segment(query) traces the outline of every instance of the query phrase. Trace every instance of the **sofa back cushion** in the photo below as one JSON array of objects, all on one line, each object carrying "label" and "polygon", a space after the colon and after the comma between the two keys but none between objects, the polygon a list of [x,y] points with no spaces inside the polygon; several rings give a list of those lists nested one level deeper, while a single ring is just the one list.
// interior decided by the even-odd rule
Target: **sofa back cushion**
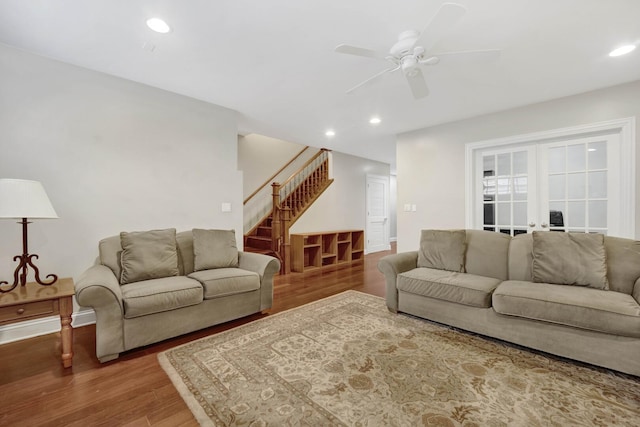
[{"label": "sofa back cushion", "polygon": [[[99,243],[99,258],[100,264],[104,265],[110,268],[116,277],[120,280],[121,274],[121,266],[120,262],[122,250],[120,235],[103,238]],[[193,272],[193,243],[191,230],[176,233],[176,237],[178,260],[178,269],[179,275],[187,275]]]},{"label": "sofa back cushion", "polygon": [[511,241],[509,246],[508,265],[508,279],[513,280],[533,282],[532,264],[533,260],[532,254],[533,252],[533,241],[532,234],[520,234],[511,238]]},{"label": "sofa back cushion", "polygon": [[421,230],[420,249],[418,253],[417,267],[429,268],[459,272],[464,272],[465,240],[465,230]]},{"label": "sofa back cushion", "polygon": [[238,267],[239,263],[238,252],[234,230],[217,230],[193,229],[194,270],[197,271],[220,268],[227,268]]},{"label": "sofa back cushion", "polygon": [[121,257],[121,270],[120,283],[124,284],[146,280],[175,276],[179,275],[176,241],[176,229],[171,229],[136,232],[121,232],[120,237],[122,250]]},{"label": "sofa back cushion", "polygon": [[190,275],[194,270],[194,258],[193,237],[192,230],[183,231],[176,234],[176,240],[178,252],[179,270],[179,275]]},{"label": "sofa back cushion", "polygon": [[537,232],[533,231],[533,261],[532,270],[534,282],[567,285],[585,286],[597,289],[608,290],[607,269],[604,240],[604,235],[595,233]]},{"label": "sofa back cushion", "polygon": [[[604,236],[607,267],[607,276],[610,290],[625,293],[631,295],[636,281],[640,276],[640,242],[630,239],[608,236]],[[533,281],[532,265],[533,261],[533,234],[522,234],[512,238],[509,250],[509,280]]]},{"label": "sofa back cushion", "polygon": [[640,242],[636,240],[616,237],[605,236],[605,243],[609,288],[611,290],[632,295],[636,280],[640,277]]},{"label": "sofa back cushion", "polygon": [[480,230],[466,230],[466,237],[465,272],[473,274],[503,280],[508,280],[508,256],[510,244],[512,237],[506,234]]}]

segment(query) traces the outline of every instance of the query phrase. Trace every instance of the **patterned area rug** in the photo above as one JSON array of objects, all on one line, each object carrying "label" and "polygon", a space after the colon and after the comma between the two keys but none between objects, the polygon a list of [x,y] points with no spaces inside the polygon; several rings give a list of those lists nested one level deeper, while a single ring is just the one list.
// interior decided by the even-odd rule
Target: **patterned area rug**
[{"label": "patterned area rug", "polygon": [[246,426],[578,426],[640,425],[640,379],[568,362],[409,317],[388,312],[384,299],[353,291],[343,293],[166,351],[158,356],[161,364],[201,425],[206,426],[241,425]]}]

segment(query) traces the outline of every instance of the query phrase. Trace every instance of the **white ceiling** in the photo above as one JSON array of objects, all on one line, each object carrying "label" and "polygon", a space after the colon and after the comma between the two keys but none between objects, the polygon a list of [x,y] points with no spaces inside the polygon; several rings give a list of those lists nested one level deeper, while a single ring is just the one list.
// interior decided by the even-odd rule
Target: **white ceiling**
[{"label": "white ceiling", "polygon": [[[154,86],[239,111],[241,133],[254,132],[299,143],[327,148],[395,164],[395,137],[398,133],[640,79],[640,48],[625,57],[609,58],[608,51],[623,43],[640,43],[640,0],[459,0],[468,10],[466,16],[434,46],[434,52],[496,48],[503,49],[499,59],[489,62],[458,63],[445,61],[424,71],[431,92],[428,97],[414,101],[401,73],[391,74],[373,86],[347,96],[344,91],[389,66],[383,61],[333,53],[340,42],[387,52],[401,31],[412,29],[422,30],[440,6],[441,0],[188,0],[1,0],[0,5],[0,42],[62,61]],[[147,18],[156,16],[165,19],[173,29],[168,35],[155,34],[144,25]],[[382,117],[382,123],[374,127],[367,122],[373,114]],[[336,130],[336,136],[330,140],[323,134],[328,127]]]}]

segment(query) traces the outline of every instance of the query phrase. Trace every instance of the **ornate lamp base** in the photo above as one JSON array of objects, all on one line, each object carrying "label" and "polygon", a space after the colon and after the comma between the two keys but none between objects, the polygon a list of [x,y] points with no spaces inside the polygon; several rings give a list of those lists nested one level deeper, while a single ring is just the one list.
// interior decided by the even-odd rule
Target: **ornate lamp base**
[{"label": "ornate lamp base", "polygon": [[22,224],[23,238],[23,255],[16,255],[13,259],[14,261],[21,260],[14,272],[14,281],[11,287],[2,290],[1,286],[10,284],[6,281],[0,281],[0,293],[4,293],[9,292],[16,288],[18,285],[25,286],[27,282],[27,274],[29,265],[34,270],[36,283],[46,286],[51,285],[57,281],[58,276],[54,274],[50,274],[46,276],[46,279],[51,279],[47,282],[43,282],[40,277],[39,269],[37,268],[33,262],[33,258],[38,259],[38,254],[28,254],[27,226],[29,223],[26,218],[22,218],[22,221],[18,224]]}]

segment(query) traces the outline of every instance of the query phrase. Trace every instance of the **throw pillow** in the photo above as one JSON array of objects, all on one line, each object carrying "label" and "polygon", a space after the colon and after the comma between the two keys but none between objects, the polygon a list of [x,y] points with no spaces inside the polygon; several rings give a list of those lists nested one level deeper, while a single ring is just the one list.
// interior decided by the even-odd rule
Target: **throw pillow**
[{"label": "throw pillow", "polygon": [[466,245],[466,234],[465,230],[422,230],[421,234],[420,247],[418,254],[417,266],[457,272],[464,272],[464,265]]},{"label": "throw pillow", "polygon": [[236,243],[235,230],[215,230],[193,229],[194,263],[194,270],[198,271],[218,268],[233,267],[238,267],[239,264],[238,251]]},{"label": "throw pillow", "polygon": [[121,272],[120,283],[125,284],[145,280],[179,275],[176,243],[176,229],[171,229],[138,232],[120,232],[120,237],[122,249],[121,260]]},{"label": "throw pillow", "polygon": [[606,257],[603,234],[587,233],[541,232],[533,231],[533,258],[532,271],[534,282],[582,286],[607,290],[608,288]]}]

